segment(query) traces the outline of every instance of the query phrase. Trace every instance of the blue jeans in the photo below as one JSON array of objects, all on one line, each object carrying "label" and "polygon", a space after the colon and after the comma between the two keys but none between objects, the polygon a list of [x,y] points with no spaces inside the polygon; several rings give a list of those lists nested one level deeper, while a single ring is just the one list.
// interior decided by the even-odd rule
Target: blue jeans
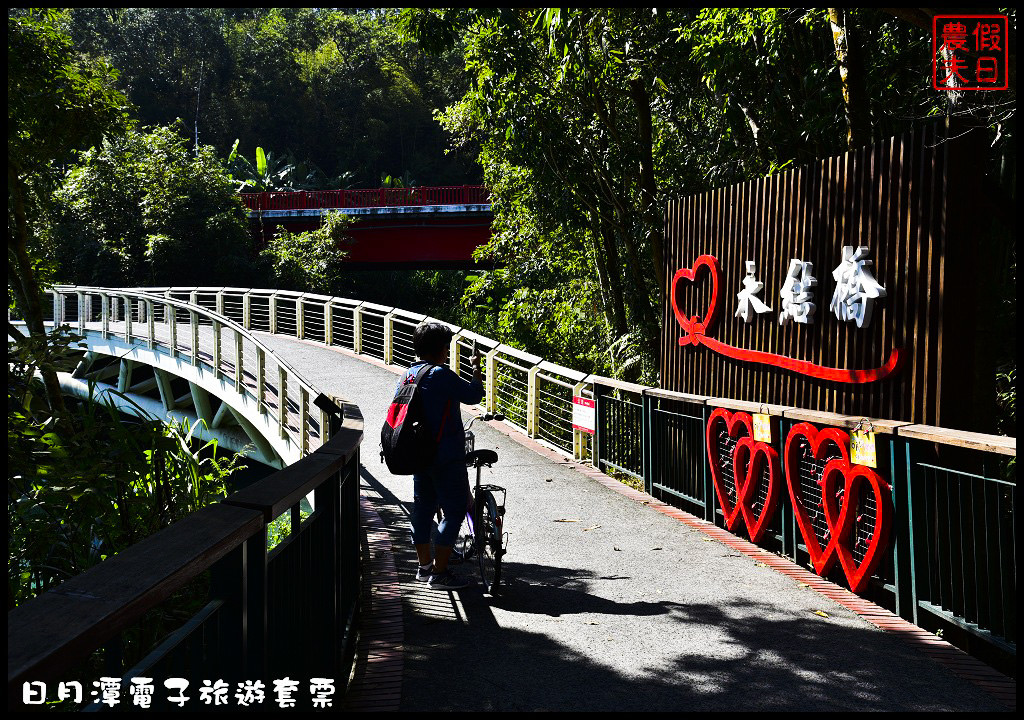
[{"label": "blue jeans", "polygon": [[436,464],[425,472],[414,474],[414,501],[411,519],[414,545],[430,543],[434,517],[438,506],[443,512],[443,519],[438,528],[437,546],[454,546],[466,514],[469,497],[468,473],[465,462],[461,459]]}]

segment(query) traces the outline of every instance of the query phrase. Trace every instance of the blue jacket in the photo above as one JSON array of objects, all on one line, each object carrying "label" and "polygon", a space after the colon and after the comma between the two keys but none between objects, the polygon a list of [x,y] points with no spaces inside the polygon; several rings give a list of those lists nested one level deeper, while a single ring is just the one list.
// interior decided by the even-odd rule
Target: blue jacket
[{"label": "blue jacket", "polygon": [[[467,382],[446,366],[437,365],[430,369],[421,382],[419,389],[427,422],[435,434],[441,429],[435,463],[440,464],[463,459],[465,451],[465,431],[462,422],[460,404],[478,404],[484,397],[484,386],[478,381]],[[399,381],[396,390],[404,384],[412,381],[420,368],[424,364],[421,360],[409,368]]]}]

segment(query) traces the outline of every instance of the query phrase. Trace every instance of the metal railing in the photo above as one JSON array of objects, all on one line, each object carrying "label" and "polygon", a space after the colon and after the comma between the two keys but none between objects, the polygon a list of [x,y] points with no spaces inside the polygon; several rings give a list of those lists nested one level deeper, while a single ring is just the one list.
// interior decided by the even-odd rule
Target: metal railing
[{"label": "metal railing", "polygon": [[[185,359],[202,374],[207,374],[215,381],[234,385],[235,392],[257,410],[248,417],[258,429],[276,425],[276,432],[266,434],[287,463],[307,454],[326,439],[326,414],[312,404],[319,392],[297,371],[250,333],[249,326],[303,337],[303,313],[316,297],[293,293],[258,293],[244,296],[217,288],[148,288],[136,290],[58,286],[52,289],[53,314],[56,324],[73,323],[81,333],[91,332],[104,340],[117,339],[128,345],[142,339],[149,350],[174,360]],[[318,305],[319,324],[310,323],[315,335],[323,335],[323,304]],[[228,317],[242,314],[242,324]]]},{"label": "metal railing", "polygon": [[[200,680],[217,678],[233,696],[244,682],[260,682],[272,691],[274,678],[300,678],[306,684],[296,690],[297,707],[313,708],[309,678],[325,678],[330,682],[332,706],[340,706],[354,658],[360,592],[359,533],[359,450],[363,429],[358,409],[349,404],[346,418],[337,402],[320,396],[318,403],[331,416],[331,439],[308,456],[212,506],[208,506],[8,613],[8,708],[14,710],[30,709],[23,700],[54,702],[68,678],[84,686],[84,696],[66,703],[87,709],[109,709],[89,691],[100,676],[111,678],[119,704],[132,705],[132,678],[148,677],[160,690],[152,696],[153,708],[178,709],[163,689],[163,679],[182,678],[188,682],[189,709],[204,708],[199,699]],[[149,652],[126,639],[146,624],[147,613],[166,607],[168,597],[207,575],[209,579],[208,604]],[[280,515],[291,519],[288,538],[268,552],[267,526]],[[316,511],[302,518],[299,503],[312,492]]]},{"label": "metal railing", "polygon": [[[912,621],[927,624],[938,618],[1015,654],[1016,560],[1014,543],[1016,480],[1006,461],[1016,455],[1015,439],[945,430],[871,418],[878,439],[878,466],[891,488],[894,517],[891,549],[877,568],[866,593]],[[718,407],[770,416],[774,448],[781,456],[788,433],[802,421],[849,431],[860,419],[826,413],[676,393],[573,371],[459,327],[454,327],[450,367],[464,378],[470,377],[469,358],[473,344],[484,354],[485,410],[505,413],[506,422],[541,443],[622,478],[642,483],[647,492],[712,522],[723,523],[707,457],[705,433],[710,415]],[[324,317],[323,342],[403,367],[412,363],[411,332],[426,317],[394,308],[346,299],[270,291],[223,288],[219,307],[255,306],[260,298],[270,298],[270,309],[285,303],[307,302],[307,313]],[[783,490],[775,513],[758,543],[805,565],[809,555],[797,525],[788,492]],[[597,407],[594,435],[572,427],[571,397],[593,398]],[[292,334],[292,327],[261,323],[255,312],[249,312],[246,327]],[[816,535],[827,531],[820,518],[811,518]],[[731,463],[731,443],[720,449],[725,464]],[[873,519],[870,497],[865,503],[867,522]],[[751,500],[758,511],[766,500],[762,495]],[[856,562],[863,558],[863,549],[854,550]],[[821,492],[816,488],[801,488],[800,493]],[[860,522],[855,530],[858,538],[865,532]]]},{"label": "metal railing", "polygon": [[490,203],[489,192],[485,186],[438,186],[434,187],[391,188],[344,190],[241,193],[241,198],[248,209],[252,211],[379,207],[451,205],[477,205]]}]

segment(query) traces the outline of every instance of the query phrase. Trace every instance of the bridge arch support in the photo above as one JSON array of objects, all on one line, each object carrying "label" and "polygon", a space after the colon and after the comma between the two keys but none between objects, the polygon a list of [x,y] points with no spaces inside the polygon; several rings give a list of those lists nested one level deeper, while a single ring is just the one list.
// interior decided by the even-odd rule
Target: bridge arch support
[{"label": "bridge arch support", "polygon": [[84,399],[92,397],[127,414],[148,415],[167,422],[187,422],[195,438],[202,440],[216,440],[218,445],[269,466],[280,469],[299,459],[298,447],[286,437],[282,437],[276,424],[248,395],[237,392],[233,384],[204,368],[136,343],[128,343],[116,338],[103,338],[90,330],[80,345],[87,352],[73,373],[59,373],[61,388],[67,394]]}]

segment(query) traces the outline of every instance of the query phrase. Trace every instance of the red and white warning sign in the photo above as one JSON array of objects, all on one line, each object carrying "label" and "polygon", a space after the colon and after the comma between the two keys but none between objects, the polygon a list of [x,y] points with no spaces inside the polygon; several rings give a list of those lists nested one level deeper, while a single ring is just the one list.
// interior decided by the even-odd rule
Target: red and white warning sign
[{"label": "red and white warning sign", "polygon": [[573,396],[573,411],[572,424],[574,429],[591,434],[595,433],[596,421],[595,400],[578,396]]}]

